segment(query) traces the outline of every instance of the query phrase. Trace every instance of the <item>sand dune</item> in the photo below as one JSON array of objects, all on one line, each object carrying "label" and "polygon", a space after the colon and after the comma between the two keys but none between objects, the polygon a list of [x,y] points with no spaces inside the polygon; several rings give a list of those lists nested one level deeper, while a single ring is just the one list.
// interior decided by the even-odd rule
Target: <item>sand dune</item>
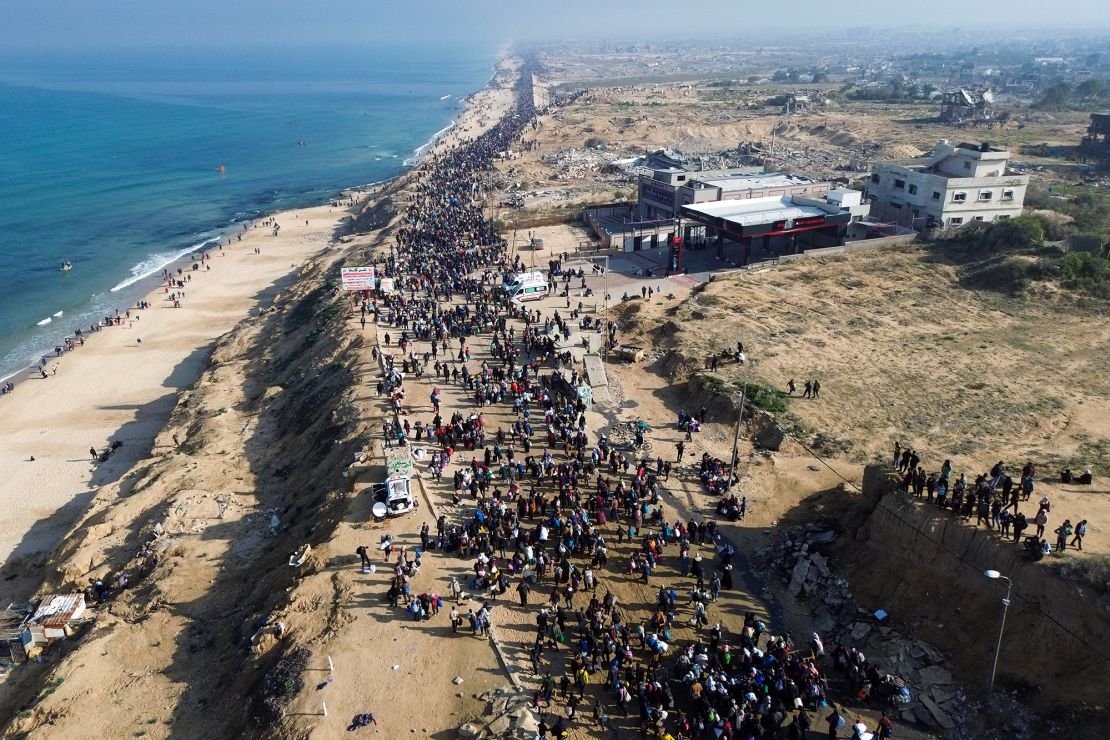
[{"label": "sand dune", "polygon": [[[174,404],[176,391],[191,384],[201,372],[210,343],[266,301],[283,279],[295,274],[304,258],[328,247],[331,236],[347,211],[326,205],[277,215],[279,237],[263,226],[250,230],[241,241],[211,253],[211,270],[192,271],[188,259],[175,265],[194,277],[186,286],[182,308],[175,309],[161,286],[148,296],[152,309],[131,312],[132,320],[91,335],[85,345],[47,364],[48,378],[30,377],[10,395],[0,398],[0,467],[4,472],[0,495],[4,526],[0,532],[0,561],[51,550],[100,487],[115,480],[137,460],[146,455]],[[124,444],[108,462],[92,466],[89,448],[104,449],[114,439]],[[58,366],[56,375],[49,374],[54,363]]]}]

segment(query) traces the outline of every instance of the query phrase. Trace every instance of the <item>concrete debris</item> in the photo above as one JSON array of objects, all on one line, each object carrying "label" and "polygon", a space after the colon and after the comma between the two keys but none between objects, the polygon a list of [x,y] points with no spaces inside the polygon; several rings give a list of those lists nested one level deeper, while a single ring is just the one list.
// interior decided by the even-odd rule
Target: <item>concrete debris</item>
[{"label": "concrete debris", "polygon": [[[460,727],[459,731],[460,737],[481,738],[493,738],[510,737],[531,740],[539,733],[539,721],[531,710],[532,696],[530,692],[513,688],[497,688],[474,697],[487,703],[483,716]],[[464,735],[464,728],[469,732],[474,731],[474,735]]]},{"label": "concrete debris", "polygon": [[481,732],[480,728],[472,723],[466,723],[459,727],[458,731],[459,737],[465,740],[470,740],[474,738],[478,738]]},{"label": "concrete debris", "polygon": [[792,577],[788,586],[788,591],[794,596],[799,596],[806,582],[810,565],[810,561],[806,558],[800,558],[795,565],[792,573]]},{"label": "concrete debris", "polygon": [[952,730],[955,726],[955,722],[930,698],[925,694],[921,694],[919,697],[922,703],[926,708],[931,716],[939,726],[947,730]]},{"label": "concrete debris", "polygon": [[830,572],[827,559],[818,553],[812,553],[809,558],[811,565],[820,576],[828,576]]},{"label": "concrete debris", "polygon": [[926,725],[953,737],[966,737],[971,717],[979,711],[956,685],[950,671],[943,666],[945,656],[931,645],[902,635],[889,618],[879,624],[871,610],[861,607],[852,596],[848,582],[836,574],[826,548],[838,539],[836,530],[826,524],[815,522],[786,529],[777,539],[754,552],[751,564],[758,577],[770,583],[777,577],[791,595],[813,607],[814,628],[824,637],[827,650],[836,643],[859,649],[883,673],[891,673],[904,681],[909,691],[909,701],[899,707],[902,721]]},{"label": "concrete debris", "polygon": [[495,737],[499,737],[505,734],[512,726],[512,718],[507,715],[501,715],[488,724],[485,729],[491,735]]},{"label": "concrete debris", "polygon": [[933,665],[922,669],[918,672],[921,684],[928,687],[939,685],[951,685],[953,682],[953,678],[950,672],[939,666]]}]

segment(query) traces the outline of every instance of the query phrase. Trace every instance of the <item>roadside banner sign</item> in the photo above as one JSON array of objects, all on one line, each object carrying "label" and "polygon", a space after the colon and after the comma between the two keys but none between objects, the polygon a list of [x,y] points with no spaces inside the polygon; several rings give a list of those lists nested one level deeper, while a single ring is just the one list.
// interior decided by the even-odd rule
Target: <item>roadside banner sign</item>
[{"label": "roadside banner sign", "polygon": [[347,291],[357,291],[370,290],[375,288],[375,267],[371,266],[362,266],[358,267],[342,267],[341,272],[342,288]]}]

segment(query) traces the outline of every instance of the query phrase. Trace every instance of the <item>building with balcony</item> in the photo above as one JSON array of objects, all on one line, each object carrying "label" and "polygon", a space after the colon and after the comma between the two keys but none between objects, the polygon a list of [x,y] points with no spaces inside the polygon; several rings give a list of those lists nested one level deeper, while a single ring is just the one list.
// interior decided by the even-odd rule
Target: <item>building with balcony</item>
[{"label": "building with balcony", "polygon": [[965,144],[953,145],[942,139],[931,155],[921,158],[875,162],[865,192],[872,205],[872,215],[879,219],[921,230],[929,228],[956,228],[975,222],[993,222],[1021,215],[1029,177],[1007,171],[1009,151],[982,145]]}]

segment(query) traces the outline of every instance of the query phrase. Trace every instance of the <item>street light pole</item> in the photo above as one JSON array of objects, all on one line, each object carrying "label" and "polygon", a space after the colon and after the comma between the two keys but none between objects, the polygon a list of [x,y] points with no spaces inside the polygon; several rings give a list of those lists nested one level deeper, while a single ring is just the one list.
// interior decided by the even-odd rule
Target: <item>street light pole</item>
[{"label": "street light pole", "polygon": [[1003,633],[1012,590],[1012,580],[996,571],[992,570],[988,570],[983,573],[987,578],[1004,580],[1007,584],[1007,596],[1002,600],[1003,608],[1002,617],[990,677],[988,692],[988,702],[993,696],[993,690],[999,656],[1002,644]]},{"label": "street light pole", "polygon": [[746,385],[742,388],[741,400],[737,420],[734,433],[734,441],[732,451],[732,455],[730,459],[729,476],[726,486],[726,491],[730,491],[736,476],[736,469],[738,466],[738,447],[740,432],[746,400]]}]

